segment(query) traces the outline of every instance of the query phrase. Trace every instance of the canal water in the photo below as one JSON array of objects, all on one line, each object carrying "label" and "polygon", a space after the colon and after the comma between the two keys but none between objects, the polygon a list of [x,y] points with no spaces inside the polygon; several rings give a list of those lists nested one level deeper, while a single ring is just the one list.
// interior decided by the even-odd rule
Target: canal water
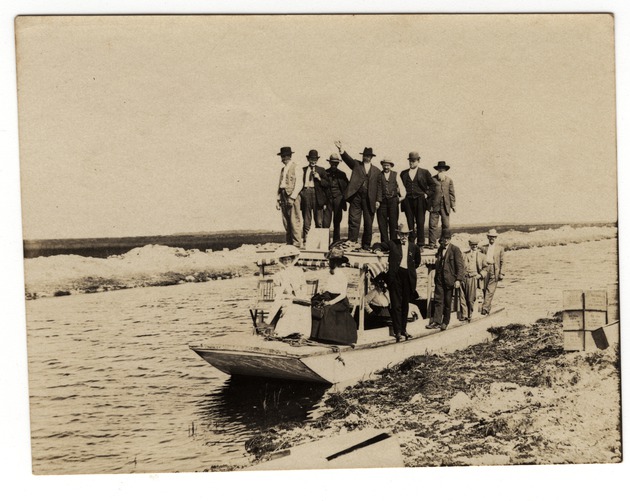
[{"label": "canal water", "polygon": [[[28,347],[33,471],[38,474],[107,473],[202,471],[218,466],[246,464],[245,442],[263,430],[289,420],[307,421],[320,405],[327,389],[317,386],[245,380],[234,381],[208,365],[187,347],[191,344],[200,344],[238,330],[249,336],[252,324],[247,310],[256,287],[257,277],[242,277],[237,279],[38,299],[27,302]],[[495,296],[495,306],[507,306],[511,322],[529,322],[561,310],[563,289],[611,288],[617,283],[617,240],[610,240],[518,250],[506,253],[506,276]]]}]

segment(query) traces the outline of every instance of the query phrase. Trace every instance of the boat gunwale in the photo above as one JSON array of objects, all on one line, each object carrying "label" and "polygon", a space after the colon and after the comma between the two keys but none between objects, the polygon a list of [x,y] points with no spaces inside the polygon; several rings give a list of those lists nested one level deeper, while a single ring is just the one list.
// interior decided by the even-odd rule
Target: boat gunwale
[{"label": "boat gunwale", "polygon": [[[299,359],[344,352],[378,348],[384,346],[407,343],[443,333],[442,330],[433,329],[425,333],[414,336],[407,340],[402,341],[398,344],[393,338],[389,339],[362,344],[357,344],[354,348],[346,345],[324,344],[310,345],[308,344],[294,347],[297,348],[313,348],[318,350],[311,353],[292,353],[273,348],[258,347],[231,345],[219,345],[207,346],[189,345],[190,349],[198,353],[198,350],[206,352],[215,352],[275,356],[293,359]],[[451,330],[470,325],[490,319],[506,311],[503,307],[497,309],[488,315],[474,319],[470,322],[464,322],[454,326]],[[275,342],[283,342],[279,340]]]}]

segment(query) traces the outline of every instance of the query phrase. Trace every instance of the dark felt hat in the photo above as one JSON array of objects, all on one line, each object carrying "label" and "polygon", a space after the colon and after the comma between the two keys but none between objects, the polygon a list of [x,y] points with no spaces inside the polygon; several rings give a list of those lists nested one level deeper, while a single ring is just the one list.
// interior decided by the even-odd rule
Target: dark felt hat
[{"label": "dark felt hat", "polygon": [[452,237],[452,233],[450,229],[446,228],[447,229],[443,229],[441,233],[441,239],[451,239]]},{"label": "dark felt hat", "polygon": [[309,159],[313,158],[314,159],[319,159],[318,151],[313,149],[314,150],[310,150],[306,158]]},{"label": "dark felt hat", "polygon": [[280,152],[277,154],[278,156],[291,155],[294,153],[291,149],[291,147],[285,146],[283,147],[281,147]]},{"label": "dark felt hat", "polygon": [[433,168],[439,171],[440,170],[448,171],[450,168],[451,167],[447,165],[445,161],[439,161],[438,164]]},{"label": "dark felt hat", "polygon": [[371,157],[377,156],[373,153],[373,149],[370,147],[365,147],[363,152],[360,154],[363,156],[373,156]]},{"label": "dark felt hat", "polygon": [[342,263],[347,263],[349,262],[348,258],[344,255],[344,251],[342,248],[338,247],[333,247],[329,252],[325,254],[325,257],[331,261],[338,261]]},{"label": "dark felt hat", "polygon": [[408,156],[408,160],[418,160],[421,158],[419,153],[414,151],[415,152],[410,152]]}]

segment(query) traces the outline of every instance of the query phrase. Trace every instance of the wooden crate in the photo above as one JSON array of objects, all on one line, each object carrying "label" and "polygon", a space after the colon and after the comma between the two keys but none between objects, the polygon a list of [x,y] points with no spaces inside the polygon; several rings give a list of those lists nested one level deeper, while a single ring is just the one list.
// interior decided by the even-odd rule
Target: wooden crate
[{"label": "wooden crate", "polygon": [[609,304],[608,308],[607,321],[609,323],[620,320],[619,308],[619,305],[617,304]]},{"label": "wooden crate", "polygon": [[607,290],[587,290],[584,294],[584,310],[603,311],[607,310]]},{"label": "wooden crate", "polygon": [[578,331],[565,331],[563,334],[563,346],[565,351],[583,351],[585,344],[585,333],[582,329]]},{"label": "wooden crate", "polygon": [[607,324],[607,311],[584,311],[584,330],[595,330]]},{"label": "wooden crate", "polygon": [[563,311],[563,330],[568,331],[584,330],[584,314],[583,310],[571,310],[569,311]]},{"label": "wooden crate", "polygon": [[584,295],[583,291],[579,290],[565,290],[563,293],[563,310],[582,310],[584,307]]}]

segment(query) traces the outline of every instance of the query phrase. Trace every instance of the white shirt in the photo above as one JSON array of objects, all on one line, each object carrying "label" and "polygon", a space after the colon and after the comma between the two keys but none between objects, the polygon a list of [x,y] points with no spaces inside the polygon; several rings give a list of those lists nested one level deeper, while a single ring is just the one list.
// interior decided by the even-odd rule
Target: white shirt
[{"label": "white shirt", "polygon": [[285,165],[282,168],[281,174],[280,189],[286,189],[286,180],[287,172],[290,166],[293,165],[295,166],[295,178],[296,176],[294,191],[288,195],[292,198],[296,199],[303,187],[303,176],[297,172],[297,167],[295,163],[290,161]]},{"label": "white shirt", "polygon": [[329,274],[324,290],[333,294],[339,294],[344,296],[347,294],[348,282],[347,277],[343,271],[339,269],[335,269],[334,274]]},{"label": "white shirt", "polygon": [[486,259],[485,259],[487,264],[494,264],[494,252],[495,248],[493,243],[492,245],[488,245],[488,247],[486,253]]},{"label": "white shirt", "polygon": [[[314,176],[315,172],[314,167],[307,166],[305,173],[304,187],[307,188],[313,188],[314,186]],[[311,178],[311,173],[313,177],[313,179],[311,179]]]},{"label": "white shirt", "polygon": [[407,261],[409,250],[409,242],[408,240],[403,244],[402,245],[402,257],[400,265],[400,268],[407,269]]}]

